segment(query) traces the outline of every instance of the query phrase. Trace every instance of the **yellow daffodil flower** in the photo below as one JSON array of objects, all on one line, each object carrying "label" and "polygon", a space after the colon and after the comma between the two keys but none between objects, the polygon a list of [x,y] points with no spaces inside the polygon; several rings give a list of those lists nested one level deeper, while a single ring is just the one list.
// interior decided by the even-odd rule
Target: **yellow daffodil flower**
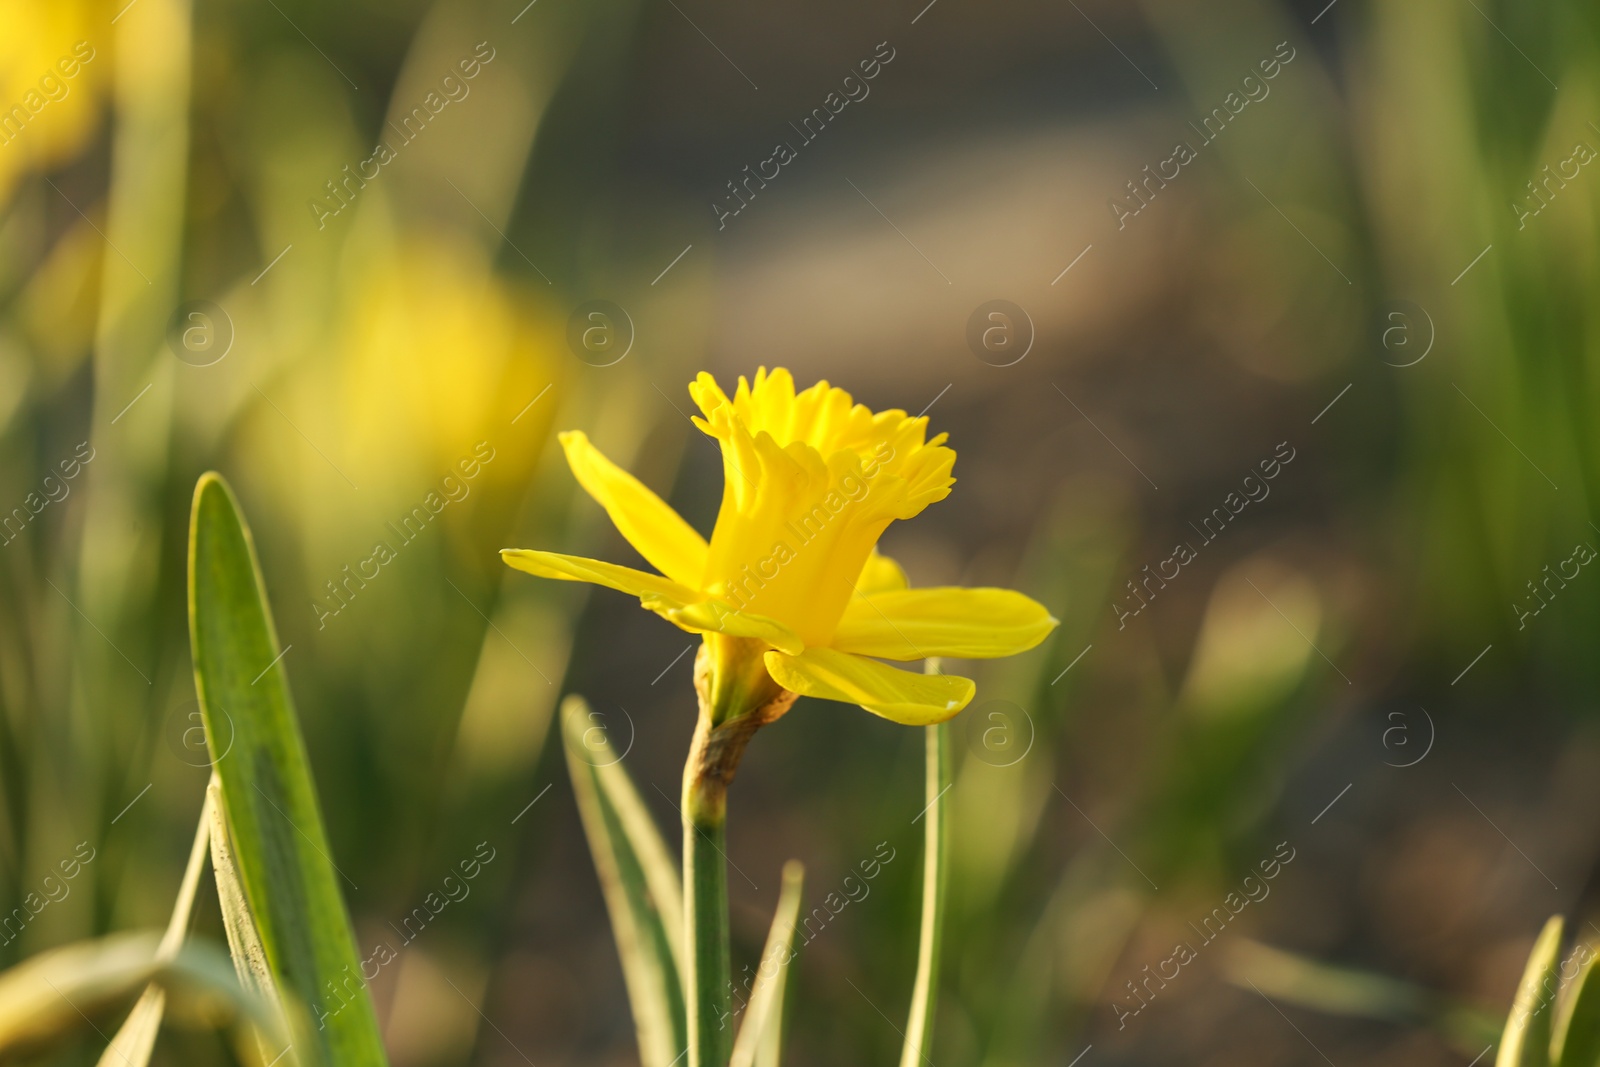
[{"label": "yellow daffodil flower", "polygon": [[721,445],[726,483],[710,544],[656,494],[605,458],[580,431],[559,436],[574,476],[658,574],[587,558],[512,548],[501,553],[509,565],[537,576],[589,582],[639,596],[641,604],[685,630],[705,635],[702,657],[713,687],[743,691],[748,705],[782,696],[780,715],[796,693],[851,703],[898,722],[925,726],[953,717],[974,697],[975,683],[962,677],[913,673],[879,661],[1004,657],[1033,648],[1058,623],[1040,604],[1015,591],[990,588],[910,588],[901,567],[876,551],[875,544],[891,521],[911,518],[950,492],[955,454],[942,434],[925,441],[927,419],[896,410],[874,413],[825,381],[797,394],[789,371],[761,369],[751,384],[741,377],[732,399],[704,372],[689,388],[703,415],[692,421]]},{"label": "yellow daffodil flower", "polygon": [[0,0],[0,99],[0,207],[8,203],[18,182],[27,174],[51,170],[76,157],[90,146],[99,123],[103,97],[110,82],[112,27],[108,24],[118,8],[96,0],[55,0],[49,4],[31,0]]}]

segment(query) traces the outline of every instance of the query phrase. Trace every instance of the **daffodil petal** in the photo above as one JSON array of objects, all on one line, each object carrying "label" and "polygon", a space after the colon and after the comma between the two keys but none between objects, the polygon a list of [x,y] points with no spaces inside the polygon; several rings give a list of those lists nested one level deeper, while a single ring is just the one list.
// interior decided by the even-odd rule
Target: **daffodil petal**
[{"label": "daffodil petal", "polygon": [[860,596],[865,596],[883,592],[907,589],[909,582],[904,571],[896,561],[874,549],[870,555],[855,585],[855,593]]},{"label": "daffodil petal", "polygon": [[814,697],[858,704],[867,711],[899,723],[910,725],[931,725],[952,718],[973,698],[976,684],[963,677],[914,673],[859,656],[826,649],[811,648],[795,656],[776,651],[765,653],[764,662],[771,677],[787,690]]},{"label": "daffodil petal", "polygon": [[706,541],[661,498],[594,448],[584,433],[572,430],[559,436],[573,474],[585,491],[601,505],[623,536],[651,564],[674,581],[689,587],[699,587],[704,575],[709,549]]},{"label": "daffodil petal", "polygon": [[676,606],[683,606],[699,599],[700,594],[690,588],[658,575],[628,567],[583,557],[527,549],[506,549],[501,551],[502,558],[511,567],[539,577],[591,583]]},{"label": "daffodil petal", "polygon": [[791,629],[770,618],[739,610],[724,602],[716,600],[703,600],[689,605],[658,604],[645,597],[642,604],[681,628],[694,633],[714,632],[733,637],[755,638],[787,653],[800,653],[805,647],[803,639]]},{"label": "daffodil petal", "polygon": [[929,588],[896,590],[852,598],[830,643],[838,651],[897,660],[913,660],[936,656],[959,658],[1001,658],[1036,647],[1058,623],[1041,604],[1016,591],[994,588]]},{"label": "daffodil petal", "polygon": [[662,577],[632,568],[588,558],[533,550],[507,549],[500,552],[505,562],[514,568],[541,577],[592,583],[638,596],[642,606],[691,633],[718,632],[729,636],[755,638],[784,651],[798,653],[805,647],[801,638],[788,628],[769,618],[738,610],[724,602],[705,599],[699,592]]}]

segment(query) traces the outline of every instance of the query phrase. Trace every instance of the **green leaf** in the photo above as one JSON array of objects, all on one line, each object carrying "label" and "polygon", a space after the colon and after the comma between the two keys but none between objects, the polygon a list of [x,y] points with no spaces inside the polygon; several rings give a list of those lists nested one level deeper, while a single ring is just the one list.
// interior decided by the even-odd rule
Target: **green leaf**
[{"label": "green leaf", "polygon": [[98,1015],[123,1004],[153,982],[163,991],[164,999],[176,1009],[225,1022],[247,1022],[279,1039],[277,1019],[264,1003],[241,988],[221,951],[203,942],[190,942],[165,958],[160,951],[160,939],[152,932],[114,934],[99,940],[78,942],[39,954],[0,975],[0,1061],[35,1052],[77,1030]]},{"label": "green leaf", "polygon": [[97,1062],[97,1067],[115,1067],[119,1064],[126,1064],[130,1067],[145,1067],[151,1057],[165,1012],[166,1002],[165,990],[153,983],[145,988],[127,1018]]},{"label": "green leaf", "polygon": [[777,1067],[781,1048],[783,1004],[787,973],[794,956],[793,937],[802,896],[804,868],[798,861],[791,860],[784,866],[780,893],[774,916],[758,966],[746,1013],[731,1055],[730,1067]]},{"label": "green leaf", "polygon": [[1228,981],[1242,989],[1252,989],[1269,998],[1332,1014],[1410,1023],[1426,1019],[1432,1007],[1429,994],[1419,987],[1390,977],[1356,969],[1330,965],[1246,939],[1235,942],[1221,960],[1221,972]]},{"label": "green leaf", "polygon": [[222,803],[220,780],[214,775],[208,793],[211,828],[210,843],[212,864],[218,889],[219,905],[232,958],[241,984],[264,997],[275,1000],[277,996],[259,931],[250,910],[238,869]]},{"label": "green leaf", "polygon": [[563,702],[561,713],[570,776],[607,905],[628,988],[644,1067],[667,1067],[681,1058],[686,1041],[680,963],[682,948],[682,892],[677,869],[658,830],[608,740],[606,723],[575,695]]},{"label": "green leaf", "polygon": [[[282,1029],[295,1037],[294,1044],[303,1052],[297,1058],[302,1065],[314,1062],[313,1042],[305,1038],[310,1022],[302,1006],[291,1012],[280,996],[272,976],[259,930],[251,913],[239,873],[224,809],[220,778],[214,773],[207,792],[211,831],[209,837],[212,865],[225,932],[236,974],[242,986],[271,1007],[283,1024]],[[285,1048],[261,1048],[264,1061],[276,1063]]]},{"label": "green leaf", "polygon": [[[147,986],[122,1026],[98,1061],[98,1067],[144,1067],[149,1062],[165,1012],[167,994],[158,984]],[[157,948],[157,958],[164,962],[175,957],[186,936],[193,903],[204,867],[211,830],[212,790],[208,788],[185,872],[168,926]]]},{"label": "green leaf", "polygon": [[1552,1044],[1552,1060],[1560,1067],[1597,1067],[1600,1063],[1600,980],[1594,977],[1600,961],[1600,955],[1589,949],[1581,970],[1568,984],[1568,991],[1560,1005],[1556,1019]]},{"label": "green leaf", "polygon": [[782,1049],[783,1027],[786,1005],[788,968],[784,967],[775,979],[772,996],[774,1006],[768,1024],[763,1028],[755,1056],[755,1067],[780,1067]]},{"label": "green leaf", "polygon": [[[924,822],[925,835],[922,909],[917,968],[899,1067],[915,1067],[924,1062],[933,1062],[929,1056],[940,973],[943,916],[949,860],[947,803],[951,776],[948,723],[925,727],[925,807],[919,819]],[[929,659],[926,670],[931,674],[940,672],[937,659]]]},{"label": "green leaf", "polygon": [[1331,964],[1246,939],[1233,942],[1219,962],[1221,975],[1232,984],[1278,1001],[1336,1015],[1378,1019],[1406,1026],[1433,1028],[1446,1043],[1472,1053],[1498,1043],[1502,1030],[1502,1017],[1401,980],[1373,972]]},{"label": "green leaf", "polygon": [[683,914],[682,891],[676,864],[607,737],[606,724],[578,696],[570,696],[563,702],[561,713],[567,761],[577,803],[602,888],[627,985],[643,1067],[668,1067],[681,1061],[687,1041],[680,961],[683,948]]},{"label": "green leaf", "polygon": [[192,511],[189,568],[190,630],[197,689],[212,762],[221,782],[222,808],[248,914],[253,917],[270,974],[282,1001],[305,1005],[317,1021],[308,1031],[313,1059],[342,1067],[369,1067],[387,1064],[376,1019],[361,976],[357,947],[340,891],[341,874],[332,860],[251,538],[230,491],[220,476],[209,472],[198,481]]},{"label": "green leaf", "polygon": [[1535,943],[1516,993],[1502,1036],[1495,1067],[1549,1067],[1552,1024],[1555,997],[1558,986],[1559,947],[1563,930],[1563,919],[1554,915],[1546,924]]}]

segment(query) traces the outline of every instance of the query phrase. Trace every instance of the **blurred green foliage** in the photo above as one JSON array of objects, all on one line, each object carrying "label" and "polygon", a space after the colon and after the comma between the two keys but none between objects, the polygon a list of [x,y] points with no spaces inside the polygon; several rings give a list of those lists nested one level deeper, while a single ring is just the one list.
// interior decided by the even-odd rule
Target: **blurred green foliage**
[{"label": "blurred green foliage", "polygon": [[[0,965],[76,939],[164,920],[210,771],[198,750],[182,591],[190,489],[203,469],[225,470],[252,517],[336,860],[362,888],[347,897],[365,951],[482,840],[498,851],[472,890],[373,984],[396,1064],[499,1062],[510,1041],[542,1062],[604,1062],[631,1047],[622,984],[559,756],[546,745],[558,697],[579,688],[624,731],[640,794],[665,826],[692,710],[678,636],[553,583],[508,582],[493,551],[510,543],[594,552],[607,528],[545,446],[554,428],[577,427],[694,517],[709,517],[708,455],[682,414],[682,383],[715,352],[750,371],[764,353],[719,349],[710,216],[671,182],[640,179],[642,149],[713,117],[650,98],[663,84],[704,86],[718,57],[672,12],[626,2],[352,6],[0,1],[0,108],[23,101],[53,69],[69,87],[0,150],[0,517],[0,867],[0,916],[10,915],[82,841],[97,851],[65,896],[0,936]],[[963,576],[1029,590],[1064,623],[1043,651],[978,670],[979,697],[957,723],[947,964],[935,1045],[939,1061],[1007,1065],[1069,1060],[1092,1040],[1115,1056],[1149,1057],[1216,1037],[1201,1011],[1119,1035],[1107,1005],[1247,868],[1383,753],[1346,742],[1352,721],[1393,701],[1450,702],[1454,734],[1504,746],[1494,721],[1530,722],[1591,712],[1600,611],[1587,574],[1544,582],[1595,530],[1599,178],[1575,147],[1600,147],[1600,24],[1591,4],[1452,3],[1145,3],[1088,10],[1162,85],[1146,100],[1102,88],[1140,81],[1084,20],[1032,35],[1030,6],[987,13],[1012,44],[1067,52],[1095,81],[1071,102],[1028,96],[1049,140],[1146,159],[1284,40],[1298,51],[1265,104],[1247,111],[1137,231],[1176,279],[1117,320],[1122,333],[1045,336],[1022,370],[1045,375],[1002,403],[966,381],[930,413],[975,447],[1019,425],[1069,421],[1046,381],[1120,381],[1126,431],[1189,477],[1154,492],[1125,468],[1041,451],[963,450],[955,499],[885,549],[910,563],[914,583]],[[920,740],[823,706],[801,706],[751,749],[729,838],[739,960],[758,958],[781,861],[799,854],[816,899],[883,841],[898,851],[865,901],[802,953],[791,985],[790,1063],[877,1062],[893,1057],[916,948]],[[1307,454],[1250,527],[1217,542],[1148,615],[1119,628],[1110,602],[1285,434]],[[330,219],[308,209],[483,41],[495,53],[469,85]],[[902,97],[882,86],[885,124],[947,119],[950,90],[1001,89],[955,76],[983,33],[906,52]],[[601,374],[568,351],[566,315],[596,293],[617,299],[641,326],[639,355]],[[1284,881],[1275,928],[1397,968],[1406,950],[1334,924],[1318,887]],[[1449,993],[1509,995],[1544,902],[1517,901],[1481,919],[1485,973]],[[1164,415],[1201,394],[1117,359],[1152,335],[1236,403],[1176,424]],[[965,369],[877,349],[846,352],[864,375],[889,366],[930,396]],[[772,86],[719,115],[740,132],[800,113]],[[786,12],[745,35],[828,37],[828,12]],[[165,1062],[229,1062],[220,1039],[164,1036]],[[1545,831],[1572,868],[1593,860],[1576,824]],[[985,141],[959,110],[935,164]],[[1528,938],[1492,959],[1487,939],[1522,923]],[[830,316],[809,306],[768,327],[775,335]],[[738,54],[737,36],[693,9],[684,14]],[[660,287],[650,280],[692,238],[697,250]],[[94,53],[69,79],[58,62],[82,40]],[[1532,790],[1544,776],[1505,759],[1505,774]],[[686,43],[669,77],[655,68],[680,31]],[[99,1049],[89,1033],[61,1062],[89,1062]],[[869,137],[829,150],[870,163]],[[1385,852],[1342,852],[1365,873]],[[906,35],[900,16],[862,34]],[[822,228],[827,200],[797,206]]]}]

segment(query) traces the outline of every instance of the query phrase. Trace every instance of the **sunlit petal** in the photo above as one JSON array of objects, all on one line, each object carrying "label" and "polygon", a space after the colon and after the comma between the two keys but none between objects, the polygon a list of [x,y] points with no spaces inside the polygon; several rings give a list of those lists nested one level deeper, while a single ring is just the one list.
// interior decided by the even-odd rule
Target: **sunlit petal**
[{"label": "sunlit petal", "polygon": [[858,596],[866,596],[889,591],[905,589],[910,585],[905,572],[896,561],[874,549],[862,570],[855,584],[855,591]]},{"label": "sunlit petal", "polygon": [[955,676],[914,673],[859,656],[826,649],[808,649],[795,657],[776,651],[765,654],[765,664],[773,679],[786,689],[808,696],[857,704],[870,712],[906,725],[930,725],[952,718],[972,699],[976,687],[971,680]]},{"label": "sunlit petal", "polygon": [[709,549],[705,540],[654,492],[605,457],[582,432],[572,431],[559,435],[569,464],[580,485],[603,507],[617,528],[648,562],[674,581],[698,589],[703,578]]},{"label": "sunlit petal", "polygon": [[676,606],[685,606],[700,598],[695,590],[658,575],[628,567],[583,557],[528,549],[505,549],[500,552],[503,560],[511,567],[539,577],[592,583],[645,598],[649,597]]},{"label": "sunlit petal", "polygon": [[1058,623],[1042,605],[1020,593],[998,588],[930,588],[887,591],[851,599],[830,646],[841,651],[896,660],[911,660],[937,656],[960,658],[995,658],[1013,655],[1037,646]]},{"label": "sunlit petal", "polygon": [[682,606],[662,602],[658,604],[647,597],[642,599],[642,604],[681,628],[694,633],[717,633],[732,637],[755,638],[785,652],[797,653],[805,649],[804,641],[791,629],[772,619],[745,611],[740,611],[723,601],[709,600]]}]

